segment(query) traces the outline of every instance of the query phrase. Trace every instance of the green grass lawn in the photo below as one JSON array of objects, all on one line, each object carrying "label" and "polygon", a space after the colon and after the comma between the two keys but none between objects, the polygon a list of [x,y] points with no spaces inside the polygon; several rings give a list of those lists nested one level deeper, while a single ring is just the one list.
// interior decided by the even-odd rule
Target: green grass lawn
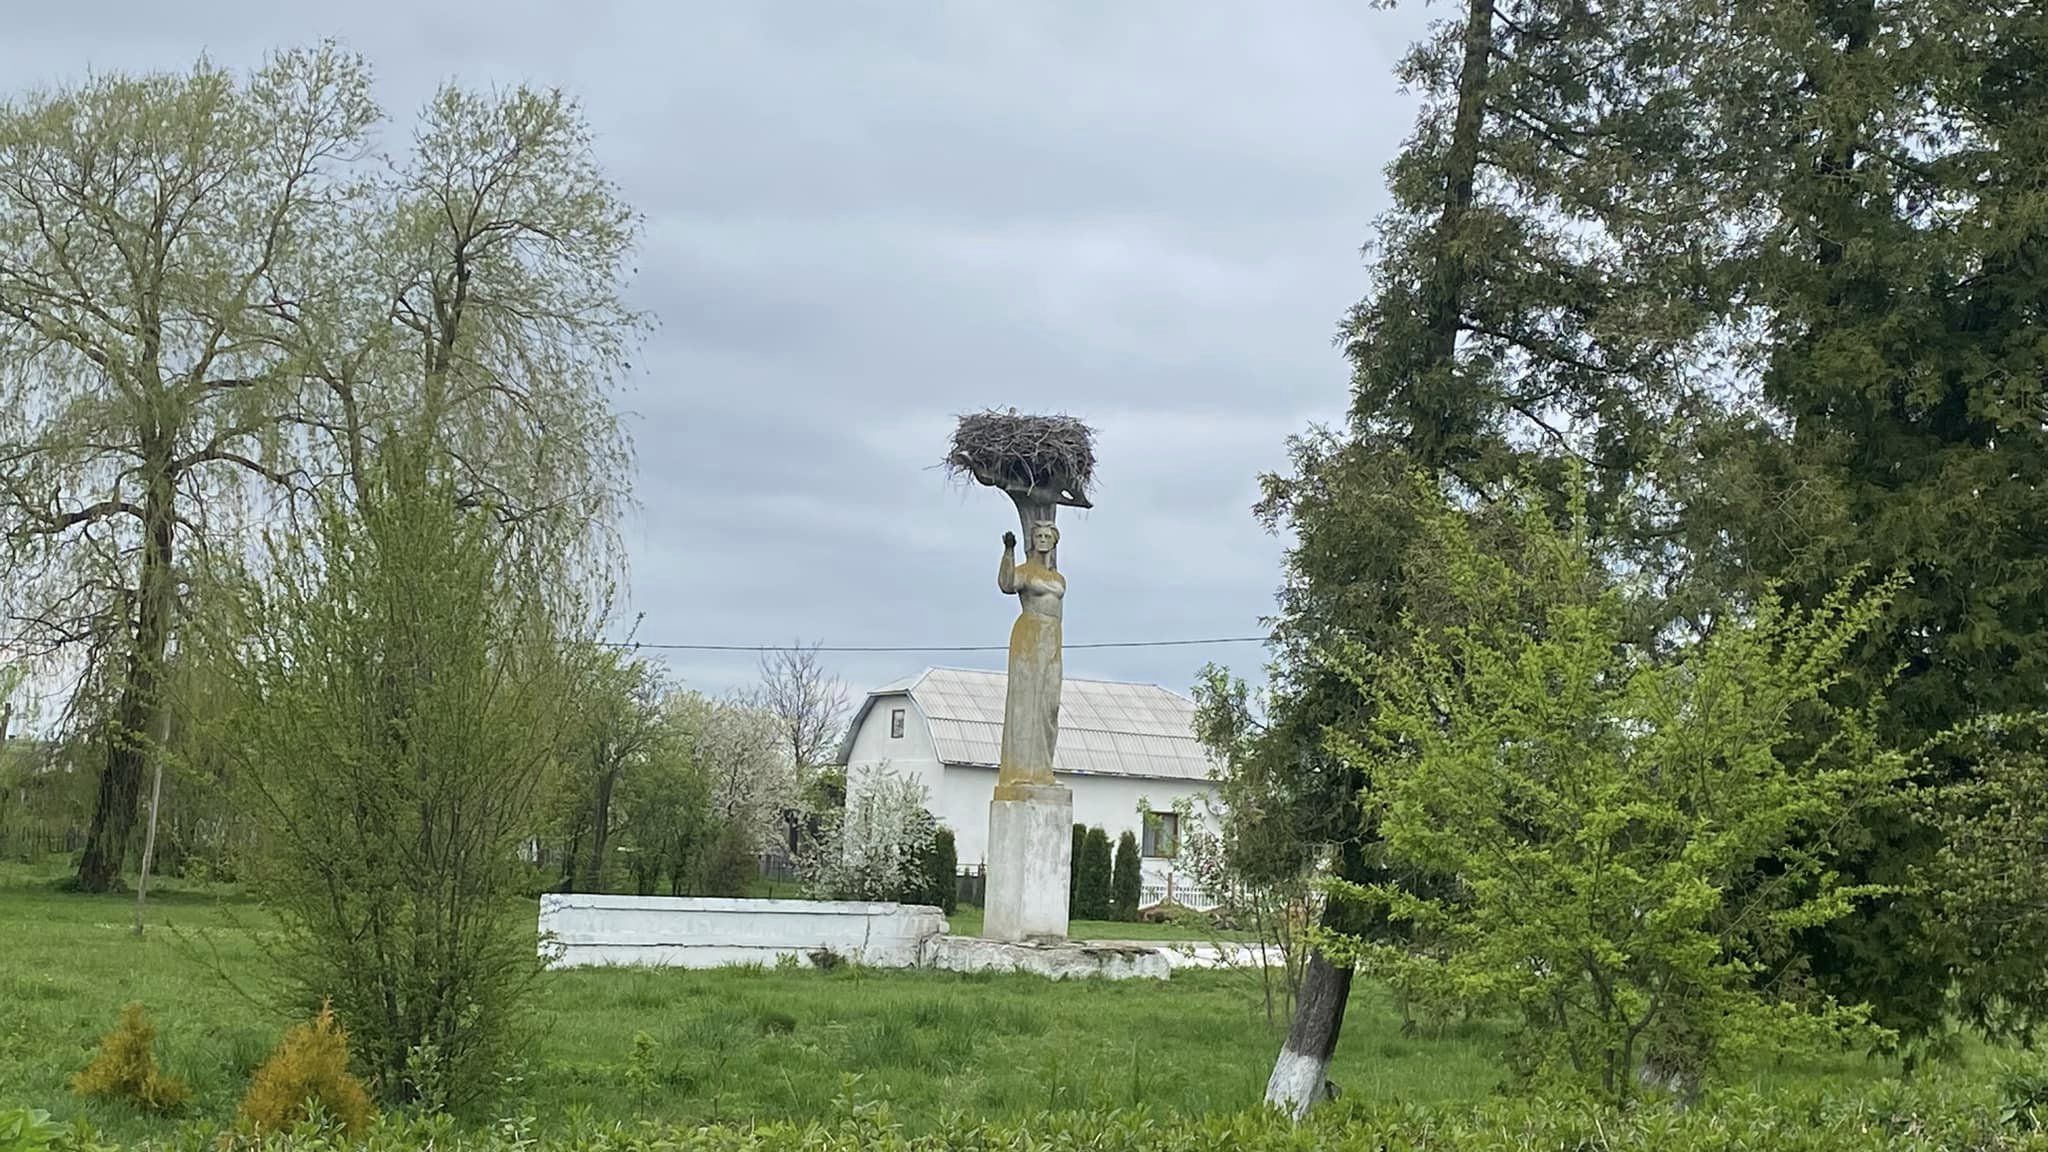
[{"label": "green grass lawn", "polygon": [[[1039,978],[897,971],[733,969],[571,971],[545,977],[516,1094],[499,1112],[530,1112],[545,1130],[587,1116],[691,1122],[741,1118],[809,1118],[827,1114],[852,1075],[855,1098],[886,1098],[913,1129],[949,1111],[1005,1119],[1049,1109],[1145,1104],[1166,1112],[1235,1111],[1257,1101],[1285,1026],[1267,1022],[1259,977],[1248,973],[1182,972],[1168,982],[1052,983]],[[0,1105],[33,1104],[64,1118],[84,1114],[108,1133],[130,1139],[165,1132],[164,1122],[71,1098],[65,1085],[128,1000],[142,1000],[159,1024],[159,1058],[196,1090],[189,1118],[221,1123],[230,1117],[252,1071],[289,1022],[268,1000],[259,937],[264,916],[231,890],[162,885],[153,894],[150,932],[134,938],[129,900],[60,893],[47,872],[0,865]],[[1353,995],[1335,1075],[1349,1094],[1420,1101],[1481,1098],[1499,1083],[1499,1031],[1489,1023],[1460,1024],[1441,1037],[1403,1037],[1390,996],[1369,984]],[[1845,1057],[1757,1070],[1764,1087],[1866,1079],[1896,1072],[1887,1062]],[[651,1037],[652,1091],[635,1092],[632,1071],[637,1033]],[[1088,934],[1130,939],[1132,924]]]}]

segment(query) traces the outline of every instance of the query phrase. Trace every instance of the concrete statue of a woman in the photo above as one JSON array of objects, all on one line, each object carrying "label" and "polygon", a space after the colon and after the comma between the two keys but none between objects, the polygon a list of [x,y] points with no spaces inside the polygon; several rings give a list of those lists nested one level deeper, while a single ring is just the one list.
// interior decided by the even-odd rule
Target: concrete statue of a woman
[{"label": "concrete statue of a woman", "polygon": [[1012,629],[1008,651],[1007,684],[997,796],[1019,786],[1052,785],[1062,678],[1062,604],[1067,580],[1057,571],[1056,551],[1060,533],[1054,524],[1041,520],[1031,526],[1027,557],[1021,565],[1015,562],[1016,536],[1006,532],[997,582],[1001,592],[1019,597],[1020,613]]},{"label": "concrete statue of a woman", "polygon": [[1029,502],[1018,502],[1027,513],[1028,554],[1020,564],[1015,558],[1015,534],[1006,533],[997,586],[1018,598],[1020,611],[1011,630],[999,770],[990,809],[984,935],[1001,941],[1064,939],[1067,932],[1072,809],[1072,791],[1057,781],[1053,772],[1062,684],[1062,604],[1067,585],[1055,562],[1059,531],[1050,520],[1029,520]]}]

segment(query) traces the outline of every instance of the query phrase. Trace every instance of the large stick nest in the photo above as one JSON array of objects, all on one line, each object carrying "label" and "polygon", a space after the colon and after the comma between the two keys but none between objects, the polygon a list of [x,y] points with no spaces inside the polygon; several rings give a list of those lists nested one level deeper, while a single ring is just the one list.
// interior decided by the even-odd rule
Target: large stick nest
[{"label": "large stick nest", "polygon": [[988,411],[960,416],[944,465],[950,474],[1007,490],[1036,490],[1084,507],[1095,472],[1094,431],[1079,419],[1066,415],[1020,415],[1014,411]]}]

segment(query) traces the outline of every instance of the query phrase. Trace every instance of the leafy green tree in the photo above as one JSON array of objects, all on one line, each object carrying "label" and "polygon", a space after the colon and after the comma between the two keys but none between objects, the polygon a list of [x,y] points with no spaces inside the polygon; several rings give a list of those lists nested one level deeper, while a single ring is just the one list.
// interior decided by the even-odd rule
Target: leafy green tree
[{"label": "leafy green tree", "polygon": [[185,74],[109,75],[0,104],[0,365],[0,592],[28,650],[51,658],[88,651],[114,698],[96,804],[77,879],[85,890],[104,892],[118,883],[146,780],[161,763],[164,664],[176,631],[180,588],[193,558],[230,545],[239,498],[252,486],[284,485],[296,465],[287,457],[296,373],[279,339],[275,302],[299,294],[293,270],[309,241],[334,227],[331,206],[353,180],[345,168],[376,118],[367,71],[353,57],[326,48],[278,54],[246,78],[203,63]]},{"label": "leafy green tree", "polygon": [[330,999],[385,1098],[434,1106],[467,1104],[493,1090],[512,1050],[520,1011],[541,967],[533,945],[530,905],[519,899],[523,849],[566,724],[563,689],[581,673],[562,667],[562,653],[582,650],[557,614],[558,590],[538,590],[487,510],[461,508],[455,481],[428,466],[432,451],[386,441],[354,509],[328,497],[308,534],[271,537],[273,579],[244,589],[238,627],[224,632],[220,655],[246,701],[233,751],[262,827],[253,886],[279,924],[273,946],[280,974],[301,1006]]},{"label": "leafy green tree", "polygon": [[[1679,101],[1699,128],[1685,153],[1644,154],[1644,178],[1685,166],[1715,184],[1714,202],[1694,219],[1643,224],[1692,235],[1715,262],[1713,307],[1725,316],[1726,373],[1743,401],[1736,420],[1701,427],[1690,455],[1700,464],[1678,496],[1671,540],[1713,596],[1738,602],[1769,589],[1811,607],[1859,568],[1907,573],[1912,582],[1855,654],[1842,694],[1882,700],[1878,729],[1891,748],[1911,751],[1955,727],[2048,706],[2048,565],[2039,526],[2048,518],[2048,431],[2040,417],[2039,263],[2048,235],[2033,209],[2033,175],[2048,156],[2036,127],[2048,106],[2039,15],[2030,8],[1953,3],[1668,3],[1695,25]],[[1942,833],[1913,807],[1893,804],[1864,822],[1862,851],[1844,863],[1858,879],[1902,888],[1805,937],[1817,977],[1846,999],[1869,1001],[1883,1021],[1910,1036],[1940,1035],[1952,1015],[1950,971],[1963,960],[1927,898],[1906,880],[1937,854]],[[1969,780],[1985,744],[1945,745],[1922,782]]]},{"label": "leafy green tree", "polygon": [[590,669],[588,679],[573,695],[578,722],[571,730],[561,757],[564,767],[561,784],[571,832],[565,874],[573,891],[604,892],[613,869],[618,831],[626,816],[618,802],[620,791],[656,757],[670,751],[662,746],[668,734],[669,719],[663,712],[664,686],[661,671],[645,660],[630,658],[618,649],[594,648],[582,663]]},{"label": "leafy green tree", "polygon": [[805,835],[812,833],[810,811],[801,801],[811,790],[816,777],[828,767],[846,727],[851,705],[844,682],[826,670],[816,644],[763,653],[758,684],[746,697],[752,706],[776,718],[782,750],[793,766],[797,799],[781,812],[790,852],[800,851]]},{"label": "leafy green tree", "polygon": [[797,802],[795,766],[783,752],[778,717],[743,698],[716,699],[688,690],[672,693],[668,702],[673,723],[688,743],[689,754],[704,776],[709,793],[711,819],[721,838],[752,858],[759,855],[765,842],[786,828],[782,814]]},{"label": "leafy green tree", "polygon": [[[626,455],[609,394],[643,325],[619,290],[638,222],[597,168],[580,111],[560,94],[519,87],[486,97],[447,87],[425,107],[408,158],[377,157],[368,136],[379,116],[362,60],[328,46],[279,54],[245,78],[202,62],[187,73],[105,76],[0,104],[0,372],[0,598],[27,651],[42,661],[84,663],[109,701],[78,710],[105,753],[78,885],[97,892],[118,884],[144,787],[162,766],[165,678],[189,586],[213,565],[256,552],[250,527],[273,502],[293,502],[331,478],[361,494],[379,444],[404,432],[429,437],[464,506],[488,509],[538,570],[567,559],[602,566]],[[566,601],[582,593],[581,580],[558,581]]]},{"label": "leafy green tree", "polygon": [[1100,827],[1090,827],[1086,831],[1079,863],[1076,868],[1079,872],[1077,902],[1072,914],[1074,918],[1086,920],[1108,920],[1111,914],[1112,859],[1107,835]]},{"label": "leafy green tree", "polygon": [[[1834,835],[1885,794],[1902,760],[1881,752],[1861,715],[1829,705],[1849,655],[1885,612],[1900,583],[1839,591],[1812,612],[1765,599],[1694,645],[1663,653],[1633,635],[1629,605],[1590,546],[1582,503],[1562,532],[1539,497],[1507,501],[1513,529],[1503,546],[1474,530],[1467,514],[1446,503],[1424,519],[1413,553],[1452,609],[1393,654],[1348,647],[1332,662],[1373,705],[1373,720],[1332,734],[1333,751],[1362,768],[1388,861],[1455,880],[1449,891],[1425,895],[1397,882],[1348,887],[1351,897],[1383,906],[1392,920],[1425,926],[1435,947],[1428,952],[1353,937],[1324,943],[1391,972],[1415,970],[1465,1004],[1509,1009],[1518,1019],[1509,1052],[1516,1072],[1538,1080],[1571,1079],[1615,1100],[1637,1094],[1643,1080],[1685,1083],[1722,1060],[1861,1031],[1859,1013],[1777,992],[1799,968],[1793,933],[1838,919],[1867,892],[1838,878]],[[1827,731],[1830,754],[1782,755],[1796,733]]]},{"label": "leafy green tree", "polygon": [[1975,768],[1971,775],[1921,789],[1916,796],[1918,812],[1940,835],[1940,847],[1914,868],[1911,893],[1929,909],[1939,953],[1953,958],[1953,1005],[1981,1033],[1998,1041],[2032,1044],[2048,1012],[2048,975],[2040,961],[2048,952],[2048,810],[2040,802],[2048,783],[2048,758],[2040,741],[2047,718],[2038,716],[1990,719],[1951,734],[1942,741],[1944,753],[1966,757]]},{"label": "leafy green tree", "polygon": [[619,788],[618,807],[624,823],[618,836],[638,893],[653,895],[665,877],[670,896],[689,895],[701,876],[704,858],[709,854],[715,828],[711,820],[708,782],[690,755],[687,737],[670,723],[663,724]]},{"label": "leafy green tree", "polygon": [[[1592,5],[1562,0],[1464,0],[1404,58],[1397,73],[1423,100],[1414,135],[1387,170],[1393,205],[1374,225],[1371,291],[1344,320],[1339,336],[1353,369],[1350,414],[1342,430],[1317,430],[1291,441],[1290,469],[1265,479],[1259,516],[1288,540],[1264,723],[1251,723],[1228,676],[1205,687],[1206,726],[1233,777],[1231,849],[1246,867],[1276,878],[1325,867],[1357,884],[1389,879],[1380,869],[1356,770],[1327,753],[1324,731],[1369,720],[1368,703],[1320,655],[1337,642],[1388,650],[1404,645],[1420,612],[1408,603],[1407,544],[1425,511],[1412,475],[1428,476],[1426,491],[1478,508],[1527,475],[1556,490],[1565,461],[1586,465],[1595,528],[1618,550],[1637,548],[1668,463],[1666,428],[1698,399],[1677,369],[1710,318],[1698,280],[1711,265],[1687,247],[1699,233],[1610,227],[1611,220],[1662,220],[1694,212],[1712,187],[1683,170],[1637,179],[1639,155],[1681,152],[1694,129],[1668,93],[1683,66],[1661,5]],[[1320,955],[1308,961],[1293,1026],[1268,1087],[1267,1101],[1299,1115],[1324,1098],[1352,975]],[[1355,934],[1371,930],[1369,911],[1330,902],[1325,927]]]},{"label": "leafy green tree", "polygon": [[1142,896],[1142,879],[1139,849],[1136,839],[1128,830],[1120,835],[1116,848],[1113,867],[1111,908],[1112,918],[1121,921],[1135,921]]}]

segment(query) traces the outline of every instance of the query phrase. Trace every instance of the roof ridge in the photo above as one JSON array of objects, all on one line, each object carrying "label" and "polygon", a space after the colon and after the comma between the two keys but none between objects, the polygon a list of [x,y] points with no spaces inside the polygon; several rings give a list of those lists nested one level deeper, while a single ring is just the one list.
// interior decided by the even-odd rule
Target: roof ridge
[{"label": "roof ridge", "polygon": [[[1177,691],[1155,681],[1117,680],[1094,677],[1062,676],[1064,682],[1152,688],[1183,699],[1188,699]],[[981,669],[944,665],[928,666],[916,679],[919,683],[933,672],[954,672],[1006,677],[1008,673],[1003,670]]]}]

